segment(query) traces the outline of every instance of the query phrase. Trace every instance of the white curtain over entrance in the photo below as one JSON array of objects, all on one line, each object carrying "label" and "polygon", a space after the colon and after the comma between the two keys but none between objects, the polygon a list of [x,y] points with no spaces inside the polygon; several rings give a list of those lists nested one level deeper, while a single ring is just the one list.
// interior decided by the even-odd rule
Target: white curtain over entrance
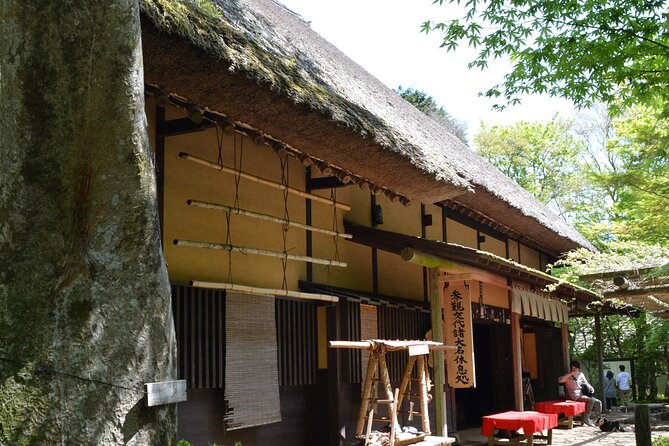
[{"label": "white curtain over entrance", "polygon": [[568,308],[566,304],[558,300],[549,298],[528,290],[517,288],[512,288],[512,306],[511,311],[515,313],[538,318],[543,320],[566,323],[568,319]]}]

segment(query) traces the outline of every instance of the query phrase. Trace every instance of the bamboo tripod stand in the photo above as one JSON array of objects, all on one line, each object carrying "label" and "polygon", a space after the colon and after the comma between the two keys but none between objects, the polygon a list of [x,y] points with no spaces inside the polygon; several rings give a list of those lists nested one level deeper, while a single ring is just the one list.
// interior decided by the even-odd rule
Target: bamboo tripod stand
[{"label": "bamboo tripod stand", "polygon": [[[431,399],[429,393],[429,379],[426,358],[428,351],[428,345],[433,348],[432,341],[387,341],[375,340],[371,341],[351,342],[331,343],[331,347],[348,348],[363,348],[371,350],[362,390],[361,403],[356,428],[356,437],[365,440],[365,445],[371,444],[373,423],[379,423],[390,424],[389,446],[400,446],[418,442],[431,434],[428,408],[428,404]],[[394,350],[409,350],[409,359],[403,373],[399,387],[393,391],[385,356],[387,352]],[[415,415],[421,418],[422,434],[416,435],[402,433],[398,418],[405,396],[409,399],[408,416],[410,422]],[[377,405],[385,405],[387,409],[387,417],[381,417],[377,409]],[[418,382],[418,394],[413,394],[409,391],[412,381]],[[418,411],[414,410],[414,402],[410,400],[412,396],[418,396]],[[379,383],[382,387],[384,397],[379,399],[377,393]],[[412,347],[423,346],[418,352],[412,352]],[[411,378],[415,367],[417,378]],[[367,430],[363,429],[367,422]]]}]

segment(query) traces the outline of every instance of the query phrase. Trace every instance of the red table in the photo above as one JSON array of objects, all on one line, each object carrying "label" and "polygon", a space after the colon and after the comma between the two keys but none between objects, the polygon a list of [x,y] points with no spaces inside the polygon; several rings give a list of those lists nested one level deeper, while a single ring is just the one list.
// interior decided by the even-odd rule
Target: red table
[{"label": "red table", "polygon": [[[566,425],[570,430],[573,426],[573,416],[584,413],[586,409],[586,403],[584,402],[568,400],[553,400],[551,401],[536,402],[535,407],[536,411],[544,413],[555,414],[563,414],[567,419]],[[580,421],[583,425],[583,420]]]},{"label": "red table", "polygon": [[[510,411],[492,415],[484,416],[481,431],[482,435],[488,436],[488,446],[499,445],[520,445],[522,441],[527,440],[527,445],[534,445],[534,438],[543,438],[547,439],[547,444],[552,444],[552,429],[557,426],[558,418],[558,414],[541,413],[533,411],[517,412],[519,411]],[[495,429],[518,430],[523,428],[523,435],[508,441],[499,441],[495,439],[494,433]],[[548,430],[547,436],[539,435],[534,435],[535,433]]]}]

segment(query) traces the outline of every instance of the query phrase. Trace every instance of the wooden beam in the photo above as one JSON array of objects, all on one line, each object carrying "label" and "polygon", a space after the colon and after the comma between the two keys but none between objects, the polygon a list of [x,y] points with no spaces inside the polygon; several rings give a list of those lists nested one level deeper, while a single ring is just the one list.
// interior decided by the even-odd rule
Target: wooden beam
[{"label": "wooden beam", "polygon": [[629,288],[625,290],[619,290],[607,292],[603,293],[604,297],[609,298],[619,298],[623,300],[629,297],[635,297],[637,296],[642,297],[650,295],[661,295],[669,293],[669,284],[664,284],[662,285],[651,286],[645,287],[633,288]]},{"label": "wooden beam", "polygon": [[308,188],[311,190],[315,190],[335,188],[346,186],[339,178],[332,176],[327,177],[311,178],[308,183]]},{"label": "wooden beam", "polygon": [[442,274],[440,277],[440,282],[442,283],[446,283],[452,281],[459,281],[472,280],[472,274],[470,273],[461,273],[459,274]]},{"label": "wooden beam", "polygon": [[[444,351],[435,350],[433,354],[435,397],[435,420],[436,432],[438,436],[447,436],[448,429],[447,422],[447,413],[445,393],[445,370]],[[444,341],[442,310],[441,304],[443,289],[439,280],[440,272],[439,268],[435,267],[429,270],[430,301],[431,309],[432,341],[443,343]]]},{"label": "wooden beam", "polygon": [[158,129],[158,135],[162,138],[187,134],[202,131],[216,126],[216,124],[208,120],[204,120],[198,124],[194,123],[190,118],[181,118],[167,121],[163,121]]}]

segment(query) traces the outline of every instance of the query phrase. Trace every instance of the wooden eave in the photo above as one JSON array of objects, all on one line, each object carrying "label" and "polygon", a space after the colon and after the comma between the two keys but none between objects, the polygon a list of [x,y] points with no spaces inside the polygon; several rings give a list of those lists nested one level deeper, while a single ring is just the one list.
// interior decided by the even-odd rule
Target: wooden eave
[{"label": "wooden eave", "polygon": [[669,285],[665,284],[655,286],[628,288],[630,289],[619,289],[602,293],[606,299],[617,299],[629,305],[647,310],[656,317],[665,318],[669,318]]},{"label": "wooden eave", "polygon": [[516,263],[487,252],[455,244],[439,241],[435,241],[393,232],[361,226],[346,222],[345,224],[346,232],[353,235],[352,241],[356,243],[399,255],[406,246],[421,252],[450,261],[477,268],[541,288],[551,285],[557,285],[556,292],[561,296],[568,298],[573,298],[583,304],[599,301],[601,296],[586,289],[564,282],[545,273]]}]

